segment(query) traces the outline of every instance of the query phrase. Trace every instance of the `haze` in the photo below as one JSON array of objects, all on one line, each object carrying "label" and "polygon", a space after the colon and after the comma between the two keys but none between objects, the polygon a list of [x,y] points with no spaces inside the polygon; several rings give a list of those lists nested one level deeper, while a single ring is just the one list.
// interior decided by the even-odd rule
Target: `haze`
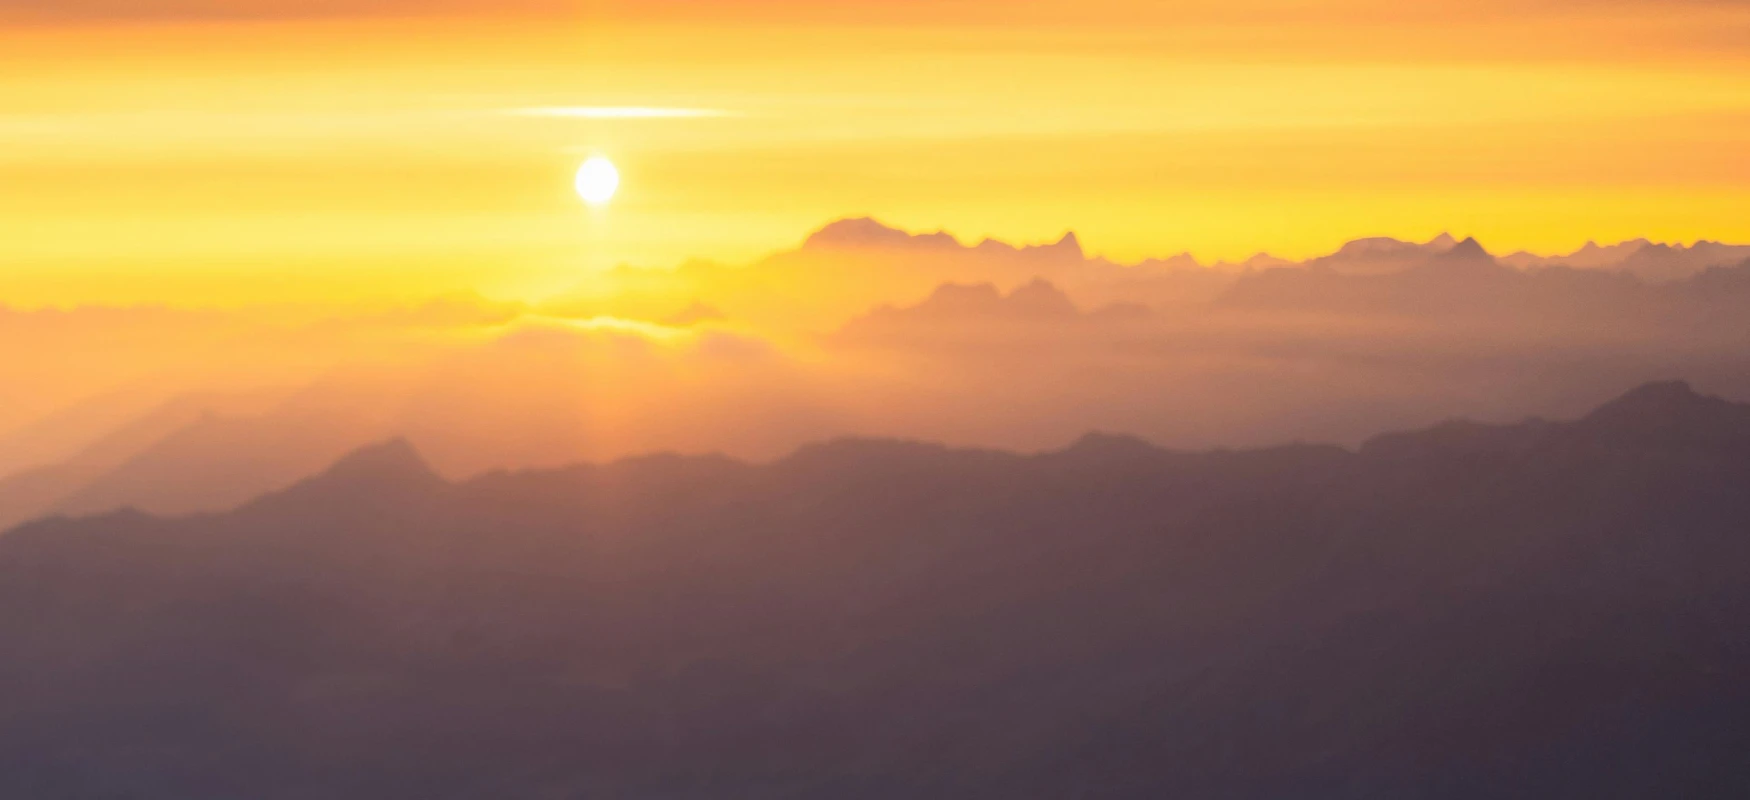
[{"label": "haze", "polygon": [[[1750,13],[1741,3],[1377,3],[1188,2],[997,3],[545,2],[42,2],[0,4],[0,252],[9,303],[23,306],[357,299],[415,301],[464,290],[499,299],[536,300],[619,263],[668,268],[694,256],[745,263],[841,216],[870,214],[901,227],[1031,243],[1077,230],[1090,250],[1125,262],[1187,250],[1206,261],[1243,259],[1259,249],[1299,260],[1370,234],[1422,241],[1450,228],[1504,251],[1572,252],[1588,240],[1750,240],[1744,170],[1750,74],[1740,42]],[[577,206],[566,179],[586,156],[599,150],[624,170],[625,190],[609,213],[593,217]],[[546,109],[631,107],[701,113],[599,118],[527,113]]]},{"label": "haze", "polygon": [[1224,0],[847,0],[0,0],[0,797],[275,800],[1084,798],[1088,800],[1750,797],[1750,159],[1750,4],[1737,0]]}]

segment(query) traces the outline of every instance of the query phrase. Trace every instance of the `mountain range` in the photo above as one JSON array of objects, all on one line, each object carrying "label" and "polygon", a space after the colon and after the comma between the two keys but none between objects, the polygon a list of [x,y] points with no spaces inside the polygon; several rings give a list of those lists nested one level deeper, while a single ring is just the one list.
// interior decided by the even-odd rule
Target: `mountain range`
[{"label": "mountain range", "polygon": [[[798,247],[740,267],[693,261],[676,271],[623,268],[607,277],[611,291],[594,284],[587,295],[619,295],[618,303],[583,303],[580,307],[619,309],[613,313],[651,314],[658,305],[651,297],[679,294],[697,298],[730,318],[763,324],[798,324],[814,330],[835,326],[878,305],[914,302],[941,286],[991,284],[1005,289],[1042,279],[1092,308],[1128,302],[1158,309],[1194,311],[1245,288],[1261,276],[1288,273],[1363,280],[1421,273],[1442,262],[1485,262],[1518,275],[1579,275],[1568,282],[1590,280],[1603,285],[1634,284],[1653,290],[1698,279],[1712,269],[1733,268],[1750,260],[1750,247],[1707,242],[1670,245],[1638,240],[1604,248],[1592,243],[1571,254],[1543,256],[1520,252],[1497,258],[1476,241],[1443,234],[1420,244],[1382,236],[1352,240],[1333,253],[1297,262],[1262,254],[1234,263],[1204,264],[1190,254],[1126,263],[1088,253],[1073,231],[1050,244],[1018,245],[990,239],[967,245],[948,232],[911,233],[865,217],[834,221],[807,237]],[[560,303],[557,308],[576,309],[577,303]]]},{"label": "mountain range", "polygon": [[[492,468],[546,466],[665,449],[767,459],[813,439],[855,432],[1032,451],[1091,427],[1124,430],[1184,448],[1315,439],[1352,445],[1381,428],[1420,426],[1455,414],[1497,420],[1578,413],[1627,384],[1661,374],[1684,374],[1712,392],[1750,391],[1750,264],[1728,263],[1746,248],[1703,242],[1688,246],[1632,242],[1557,257],[1493,256],[1475,239],[1361,239],[1301,264],[1260,256],[1240,265],[1203,266],[1187,255],[1127,265],[1089,254],[1073,233],[1045,245],[964,244],[948,233],[911,234],[863,217],[828,224],[793,249],[741,267],[698,263],[675,270],[619,270],[602,278],[613,303],[577,296],[536,305],[451,297],[403,311],[278,309],[269,314],[141,309],[0,311],[0,528],[53,513],[96,513],[131,506],[158,513],[217,511],[288,484],[353,447],[395,435],[410,438],[443,475],[460,478]],[[1679,264],[1652,281],[1651,263]],[[625,312],[601,326],[594,313]]]},{"label": "mountain range", "polygon": [[1118,435],[1091,434],[1065,449],[1030,456],[889,440],[831,440],[767,464],[675,455],[446,481],[399,439],[353,453],[319,475],[225,513],[163,518],[134,512],[33,522],[0,540],[0,795],[22,797],[188,798],[761,797],[1731,797],[1749,790],[1750,648],[1750,408],[1662,382],[1637,389],[1572,422],[1455,423],[1374,438],[1358,449],[1305,445],[1246,451],[1177,452]]},{"label": "mountain range", "polygon": [[[1206,265],[1188,253],[1126,265],[1086,253],[1074,231],[1053,244],[1018,246],[989,238],[969,247],[947,232],[912,234],[867,217],[843,219],[829,224],[806,238],[799,252],[890,250],[928,252],[967,251],[993,257],[1021,256],[1044,263],[1086,261],[1128,267],[1141,273],[1204,268],[1227,272],[1293,267],[1325,268],[1342,274],[1367,275],[1399,272],[1469,242],[1481,251],[1481,245],[1443,233],[1422,244],[1388,237],[1369,237],[1351,240],[1332,253],[1298,262],[1261,253],[1236,263],[1216,262]],[[1715,267],[1736,265],[1750,259],[1750,245],[1733,245],[1703,240],[1686,246],[1638,239],[1607,246],[1591,242],[1569,254],[1539,255],[1521,251],[1499,257],[1501,264],[1523,270],[1553,267],[1621,272],[1651,283],[1683,279]]]}]

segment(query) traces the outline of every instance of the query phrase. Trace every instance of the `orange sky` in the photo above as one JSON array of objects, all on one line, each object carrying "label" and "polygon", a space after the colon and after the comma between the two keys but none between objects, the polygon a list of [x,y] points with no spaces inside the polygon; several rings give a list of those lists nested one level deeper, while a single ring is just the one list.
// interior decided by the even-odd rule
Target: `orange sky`
[{"label": "orange sky", "polygon": [[[0,0],[0,304],[204,303],[420,297],[466,289],[525,299],[566,290],[613,262],[669,265],[693,256],[737,261],[790,245],[830,218],[869,213],[906,227],[1040,242],[1074,227],[1091,250],[1127,260],[1188,250],[1206,259],[1243,257],[1257,250],[1304,257],[1363,234],[1425,239],[1442,230],[1477,236],[1496,251],[1572,249],[1588,239],[1750,239],[1750,3],[1554,0],[1526,3],[1239,0],[1189,3],[1081,2],[520,2],[373,0]],[[591,153],[613,158],[626,179],[614,204],[591,212],[571,194],[571,171]],[[583,119],[529,111],[581,107],[671,109],[657,118]]]}]

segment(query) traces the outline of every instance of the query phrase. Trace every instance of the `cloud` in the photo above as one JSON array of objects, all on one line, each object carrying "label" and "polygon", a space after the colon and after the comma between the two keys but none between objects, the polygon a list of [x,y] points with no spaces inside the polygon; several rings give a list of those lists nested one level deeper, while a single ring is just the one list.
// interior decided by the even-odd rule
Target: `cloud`
[{"label": "cloud", "polygon": [[689,119],[737,116],[734,112],[718,109],[667,107],[609,106],[584,106],[580,107],[553,106],[513,109],[508,112],[514,116],[565,119],[613,120],[642,119]]}]

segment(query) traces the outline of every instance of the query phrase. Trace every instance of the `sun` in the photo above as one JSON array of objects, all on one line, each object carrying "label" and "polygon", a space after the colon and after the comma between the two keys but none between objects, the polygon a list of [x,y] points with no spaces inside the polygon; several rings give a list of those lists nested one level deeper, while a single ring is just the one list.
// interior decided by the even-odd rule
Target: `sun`
[{"label": "sun", "polygon": [[606,158],[597,156],[590,158],[583,163],[576,174],[575,186],[578,194],[583,200],[592,205],[603,205],[610,201],[617,192],[620,182],[620,174],[612,162]]}]

